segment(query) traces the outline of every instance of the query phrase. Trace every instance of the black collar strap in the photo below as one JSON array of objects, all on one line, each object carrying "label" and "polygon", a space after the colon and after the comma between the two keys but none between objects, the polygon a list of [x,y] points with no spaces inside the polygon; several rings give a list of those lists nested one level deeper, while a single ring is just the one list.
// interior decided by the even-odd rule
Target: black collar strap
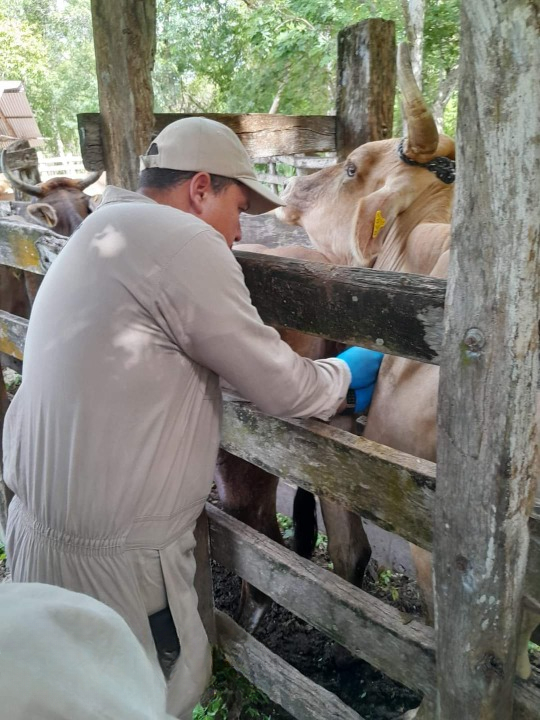
[{"label": "black collar strap", "polygon": [[403,148],[406,138],[402,138],[398,147],[398,155],[403,162],[409,165],[423,167],[432,172],[445,184],[452,184],[455,180],[455,161],[443,156],[437,156],[427,163],[423,163],[413,160],[406,155]]}]

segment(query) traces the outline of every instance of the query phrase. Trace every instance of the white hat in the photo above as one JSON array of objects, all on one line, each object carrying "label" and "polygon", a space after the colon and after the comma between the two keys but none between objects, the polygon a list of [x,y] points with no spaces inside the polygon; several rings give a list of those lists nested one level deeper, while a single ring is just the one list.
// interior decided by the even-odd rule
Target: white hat
[{"label": "white hat", "polygon": [[125,621],[112,609],[91,597],[49,585],[37,583],[6,583],[0,585],[0,717],[12,720],[134,720],[174,720],[166,711],[166,684],[157,662],[153,663]]},{"label": "white hat", "polygon": [[178,120],[165,127],[152,142],[151,147],[155,144],[157,148],[157,154],[148,154],[141,157],[143,168],[159,168],[186,171],[205,172],[237,180],[248,188],[250,197],[250,205],[248,213],[255,214],[264,213],[284,204],[276,195],[257,180],[250,158],[236,134],[223,124],[203,117],[191,117]]}]

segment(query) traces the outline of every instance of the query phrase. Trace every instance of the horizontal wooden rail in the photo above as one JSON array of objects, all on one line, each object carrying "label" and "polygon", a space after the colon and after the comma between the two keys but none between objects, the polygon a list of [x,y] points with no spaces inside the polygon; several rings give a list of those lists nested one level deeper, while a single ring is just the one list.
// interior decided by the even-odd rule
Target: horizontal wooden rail
[{"label": "horizontal wooden rail", "polygon": [[290,713],[298,720],[364,720],[361,716],[332,694],[305,676],[258,641],[234,622],[228,615],[216,610],[215,614],[218,637],[218,644],[230,665],[243,675],[253,684],[264,692],[273,701]]},{"label": "horizontal wooden rail", "polygon": [[[386,272],[294,260],[237,250],[236,255],[242,267],[252,299],[264,321],[270,324],[302,331],[347,344],[358,344],[390,354],[435,364],[439,363],[446,282],[440,279],[411,274]],[[0,222],[0,263],[44,275],[67,239],[43,227],[3,218]],[[300,229],[291,227],[287,233],[289,237]],[[300,242],[304,235],[298,232]]]},{"label": "horizontal wooden rail", "polygon": [[[235,131],[251,157],[256,158],[266,156],[287,155],[299,152],[308,154],[336,150],[335,133],[336,120],[334,116],[291,116],[275,114],[192,114],[156,114],[154,132],[156,134],[169,124],[179,119],[194,116],[201,116],[220,121]],[[102,140],[100,115],[96,113],[86,113],[77,115],[82,158],[87,170],[101,170],[105,168]]]},{"label": "horizontal wooden rail", "polygon": [[[274,600],[395,680],[424,694],[432,695],[435,688],[435,654],[433,629],[416,620],[404,624],[400,612],[348,583],[337,576],[297,556],[290,551],[214,507],[207,504],[212,555],[215,560],[267,594]],[[538,708],[540,704],[540,679],[535,671],[532,680],[525,683],[516,680],[515,687],[516,720],[538,720]]]},{"label": "horizontal wooden rail", "polygon": [[430,549],[432,532],[432,511],[435,483],[435,465],[315,420],[285,420],[267,416],[250,404],[239,402],[225,402],[224,407],[224,419],[222,431],[222,448],[278,476],[288,478],[307,490],[324,497],[329,497],[351,510],[371,519],[379,525],[425,548]]},{"label": "horizontal wooden rail", "polygon": [[40,274],[45,274],[56,256],[64,246],[67,241],[66,237],[57,234],[45,227],[34,224],[28,223],[18,218],[9,220],[3,217],[0,221],[0,264]]},{"label": "horizontal wooden rail", "polygon": [[426,362],[437,363],[442,339],[442,325],[446,284],[444,280],[417,275],[331,265],[282,258],[237,250],[236,254],[241,264],[253,301],[266,323],[300,330],[348,344],[360,344],[388,353]]},{"label": "horizontal wooden rail", "polygon": [[[444,308],[445,281],[421,276],[313,263],[242,251],[237,251],[236,255],[241,265],[254,303],[265,322],[314,334],[348,344],[360,344],[388,353],[428,362],[437,363],[442,334],[442,320]],[[0,263],[43,274],[67,240],[40,226],[1,219],[0,224]]]}]

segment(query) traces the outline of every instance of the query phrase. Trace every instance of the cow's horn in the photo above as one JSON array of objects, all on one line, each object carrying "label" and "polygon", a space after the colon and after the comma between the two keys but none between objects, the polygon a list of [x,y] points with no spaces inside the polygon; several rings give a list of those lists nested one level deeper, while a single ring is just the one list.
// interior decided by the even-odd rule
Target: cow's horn
[{"label": "cow's horn", "polygon": [[94,183],[101,177],[102,171],[95,171],[89,173],[77,183],[78,189],[83,190],[85,189]]},{"label": "cow's horn", "polygon": [[398,48],[398,81],[403,100],[403,108],[408,127],[408,138],[405,150],[407,156],[419,162],[427,162],[435,156],[438,144],[438,130],[432,115],[425,102],[415,80],[412,70],[409,48],[407,43],[401,43]]},{"label": "cow's horn", "polygon": [[24,193],[38,197],[42,197],[44,193],[41,185],[34,185],[23,181],[13,175],[9,169],[7,161],[7,153],[12,146],[11,145],[3,149],[0,158],[0,164],[2,172],[14,189],[17,189]]}]

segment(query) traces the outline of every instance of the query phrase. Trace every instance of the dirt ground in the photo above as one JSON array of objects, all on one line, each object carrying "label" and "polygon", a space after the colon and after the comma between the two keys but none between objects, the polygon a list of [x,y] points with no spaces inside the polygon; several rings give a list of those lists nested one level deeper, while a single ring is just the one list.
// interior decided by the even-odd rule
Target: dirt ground
[{"label": "dirt ground", "polygon": [[[355,710],[366,720],[392,720],[399,717],[407,710],[418,706],[421,698],[410,690],[391,680],[362,660],[355,659],[346,651],[324,635],[281,607],[274,603],[255,635],[257,639],[308,677],[336,695]],[[240,580],[222,567],[214,563],[213,568],[215,603],[218,608],[234,616],[237,607],[240,590]],[[404,576],[392,584],[392,588],[386,589],[371,579],[366,584],[381,598],[399,592],[401,600],[391,603],[398,605],[404,612],[417,614],[419,606],[416,590]],[[273,720],[289,720],[291,716],[276,706],[270,706],[265,710]],[[322,565],[325,561],[324,553],[319,553],[318,560]]]}]

